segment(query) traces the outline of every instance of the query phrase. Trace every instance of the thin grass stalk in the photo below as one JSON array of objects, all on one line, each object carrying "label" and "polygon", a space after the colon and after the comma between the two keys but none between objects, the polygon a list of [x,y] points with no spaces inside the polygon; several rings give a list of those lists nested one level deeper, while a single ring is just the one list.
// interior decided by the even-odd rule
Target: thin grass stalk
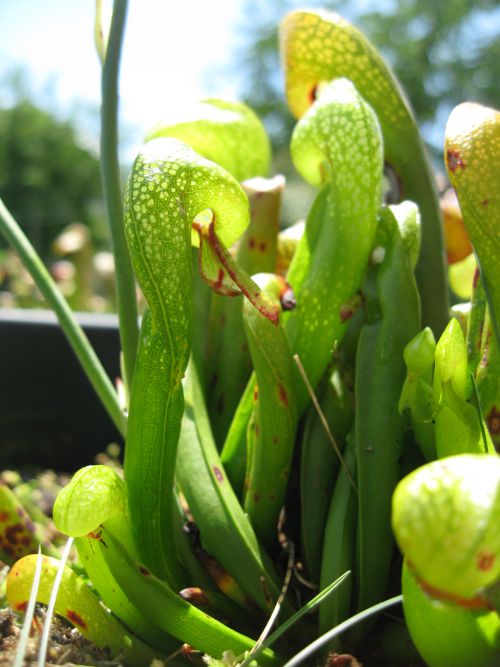
[{"label": "thin grass stalk", "polygon": [[485,424],[484,417],[482,412],[476,379],[474,373],[470,373],[471,382],[472,386],[472,391],[474,407],[476,408],[478,417],[481,434],[484,447],[484,451],[487,455],[488,451],[488,442],[485,429]]},{"label": "thin grass stalk", "polygon": [[241,667],[249,667],[257,653],[261,652],[264,643],[269,634],[271,629],[277,618],[283,601],[287,592],[293,571],[295,552],[295,548],[292,542],[289,542],[288,551],[288,565],[282,589],[280,595],[268,620],[263,630],[256,643],[240,666]]},{"label": "thin grass stalk", "polygon": [[74,539],[70,537],[67,541],[60,561],[47,608],[42,634],[39,650],[38,667],[45,667],[52,620],[54,612],[56,601],[65,567],[70,551]]},{"label": "thin grass stalk", "polygon": [[20,636],[18,643],[14,660],[13,667],[23,667],[26,650],[32,624],[40,581],[43,556],[42,558],[41,547],[39,544],[38,554],[31,591]]},{"label": "thin grass stalk", "polygon": [[336,626],[303,649],[284,665],[284,667],[295,667],[305,661],[325,644],[355,625],[362,622],[372,615],[379,613],[389,607],[402,602],[402,595],[398,595],[370,607],[358,613]]},{"label": "thin grass stalk", "polygon": [[358,492],[356,484],[348,467],[345,462],[343,455],[332,433],[327,420],[322,410],[313,388],[310,382],[299,355],[294,353],[293,358],[296,364],[302,379],[306,387],[312,403],[317,413],[323,428],[350,482],[357,496]]},{"label": "thin grass stalk", "polygon": [[124,231],[123,214],[123,201],[118,154],[118,89],[119,69],[128,4],[128,0],[115,0],[110,32],[102,74],[101,138],[100,150],[101,177],[110,228],[115,264],[115,275],[121,346],[123,355],[124,379],[128,396],[132,381],[138,344],[138,322],[134,272],[132,268]]},{"label": "thin grass stalk", "polygon": [[256,644],[254,648],[241,664],[240,667],[249,667],[252,663],[264,649],[269,647],[281,637],[288,629],[302,618],[306,614],[310,613],[314,608],[320,604],[332,593],[338,588],[352,572],[348,570],[302,607],[290,618],[286,620],[271,634],[258,645]]}]

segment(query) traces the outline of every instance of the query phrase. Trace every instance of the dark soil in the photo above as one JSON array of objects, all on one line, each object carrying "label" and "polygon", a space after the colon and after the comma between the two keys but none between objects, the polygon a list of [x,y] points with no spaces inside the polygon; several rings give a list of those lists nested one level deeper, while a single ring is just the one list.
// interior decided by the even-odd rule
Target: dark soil
[{"label": "dark soil", "polygon": [[[119,667],[121,663],[110,660],[110,656],[95,647],[62,618],[55,616],[52,621],[50,639],[46,660],[47,667],[54,665],[65,665],[69,667],[73,665],[83,665],[99,667]],[[0,667],[13,667],[22,625],[22,618],[7,608],[0,611]],[[38,665],[39,655],[39,646],[45,615],[45,608],[38,604],[32,626],[25,658],[24,666],[33,666]]]}]

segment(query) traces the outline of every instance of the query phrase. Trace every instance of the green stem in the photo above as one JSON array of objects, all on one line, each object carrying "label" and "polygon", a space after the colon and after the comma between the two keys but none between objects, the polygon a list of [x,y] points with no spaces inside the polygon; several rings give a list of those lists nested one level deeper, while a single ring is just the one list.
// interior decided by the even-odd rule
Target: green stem
[{"label": "green stem", "polygon": [[58,318],[60,325],[89,380],[111,418],[122,435],[126,432],[125,418],[119,404],[117,394],[110,380],[81,327],[77,322],[71,309],[57,287],[45,266],[28,239],[21,229],[0,198],[0,230],[8,242],[19,255],[23,264],[33,278],[38,288]]},{"label": "green stem", "polygon": [[134,274],[131,264],[124,231],[123,218],[123,202],[118,155],[118,80],[120,59],[127,11],[127,0],[116,0],[114,4],[113,15],[108,45],[102,73],[101,142],[100,148],[101,176],[110,227],[115,263],[116,286],[121,346],[123,351],[125,384],[130,389],[134,370],[138,340],[138,324]]}]

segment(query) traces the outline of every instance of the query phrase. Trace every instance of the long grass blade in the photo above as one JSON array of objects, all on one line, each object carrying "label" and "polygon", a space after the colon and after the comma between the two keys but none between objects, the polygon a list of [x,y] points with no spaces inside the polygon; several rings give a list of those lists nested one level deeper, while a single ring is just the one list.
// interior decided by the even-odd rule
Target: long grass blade
[{"label": "long grass blade", "polygon": [[126,420],[118,400],[115,389],[87,337],[77,321],[71,309],[33,246],[5,205],[0,198],[0,232],[19,256],[25,268],[30,274],[41,293],[57,317],[64,333],[86,375],[105,408],[121,434],[125,436],[126,428]]},{"label": "long grass blade", "polygon": [[473,391],[474,399],[474,403],[478,416],[479,424],[482,438],[484,446],[485,453],[488,453],[489,449],[484,424],[484,419],[480,403],[480,399],[477,385],[475,377],[473,373],[470,374]]},{"label": "long grass blade", "polygon": [[303,662],[324,645],[353,626],[365,620],[369,617],[380,612],[389,607],[402,602],[402,594],[379,603],[362,611],[336,626],[303,649],[284,665],[284,667],[295,667]]},{"label": "long grass blade", "polygon": [[258,653],[265,648],[264,644],[275,621],[279,613],[289,585],[293,571],[295,552],[295,548],[293,542],[288,542],[288,562],[287,569],[282,589],[280,595],[270,616],[263,630],[256,643],[245,659],[241,664],[240,667],[248,667],[252,662]]},{"label": "long grass blade", "polygon": [[350,575],[352,571],[347,571],[338,578],[307,603],[289,619],[288,619],[279,627],[265,640],[253,650],[252,654],[241,663],[240,667],[248,667],[252,661],[257,658],[259,653],[266,648],[270,647],[280,637],[293,625],[301,619],[305,614],[309,613],[320,604],[344,582]]},{"label": "long grass blade", "polygon": [[34,614],[38,591],[40,582],[42,565],[42,560],[41,545],[39,545],[38,554],[33,581],[24,621],[15,656],[13,667],[23,667],[26,650]]},{"label": "long grass blade", "polygon": [[70,551],[74,539],[70,537],[67,541],[63,552],[61,558],[49,601],[47,608],[39,650],[38,667],[44,667],[45,665],[48,646],[50,635],[51,624],[57,597],[64,570]]}]

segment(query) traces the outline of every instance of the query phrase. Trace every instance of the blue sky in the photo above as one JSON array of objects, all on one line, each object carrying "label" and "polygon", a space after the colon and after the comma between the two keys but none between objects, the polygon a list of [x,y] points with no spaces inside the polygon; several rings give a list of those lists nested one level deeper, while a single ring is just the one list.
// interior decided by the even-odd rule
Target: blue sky
[{"label": "blue sky", "polygon": [[[130,0],[122,66],[120,113],[125,160],[133,155],[145,132],[165,115],[168,109],[208,96],[237,97],[238,67],[230,67],[230,59],[241,31],[242,0]],[[95,0],[0,0],[0,108],[9,102],[1,97],[5,90],[1,84],[7,73],[20,66],[24,68],[28,77],[28,88],[35,100],[64,118],[73,117],[85,144],[95,146],[98,134],[96,109],[100,99],[100,66],[93,42]],[[468,44],[473,46],[474,38],[489,39],[498,32],[500,10],[493,13],[477,11],[467,30]],[[376,7],[379,11],[395,4],[398,0],[350,0],[348,7],[354,14]],[[441,146],[445,120],[450,108],[441,112],[436,125],[423,127],[427,138]],[[263,0],[256,3],[256,11],[265,11],[268,4]],[[215,76],[217,71],[231,71],[231,77]],[[293,4],[321,5],[310,0],[297,1]]]},{"label": "blue sky", "polygon": [[[130,0],[122,66],[121,92],[121,118],[127,129],[127,142],[140,142],[140,137],[165,114],[169,106],[210,95],[235,97],[234,86],[221,87],[221,77],[215,82],[210,73],[225,66],[235,40],[234,25],[238,18],[240,3],[233,0],[217,0],[215,13],[214,4],[201,0]],[[59,110],[62,116],[69,115],[77,100],[83,106],[98,105],[100,96],[100,65],[93,42],[95,2],[91,0],[3,0],[0,4],[0,78],[17,66],[26,68],[30,88],[36,99],[50,98],[50,106]],[[0,99],[0,107],[6,102]]]}]

